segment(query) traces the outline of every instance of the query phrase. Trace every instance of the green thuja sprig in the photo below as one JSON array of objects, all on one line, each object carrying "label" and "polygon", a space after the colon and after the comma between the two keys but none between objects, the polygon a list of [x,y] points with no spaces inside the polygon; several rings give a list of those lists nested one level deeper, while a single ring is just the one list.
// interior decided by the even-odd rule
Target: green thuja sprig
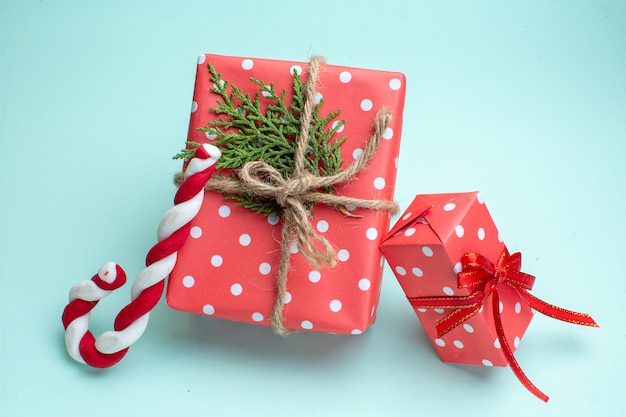
[{"label": "green thuja sprig", "polygon": [[200,143],[193,141],[187,141],[184,143],[188,146],[186,148],[181,150],[181,151],[172,157],[172,159],[183,159],[188,160],[194,157],[196,150],[200,145]]},{"label": "green thuja sprig", "polygon": [[[223,78],[209,62],[210,81],[215,84],[210,91],[220,97],[216,102],[217,106],[209,109],[221,117],[208,122],[206,126],[197,128],[197,130],[218,136],[213,144],[219,147],[222,154],[215,167],[235,170],[252,161],[261,160],[272,166],[285,178],[292,177],[294,169],[295,139],[301,130],[300,118],[305,102],[304,86],[298,73],[293,71],[293,91],[290,104],[287,104],[287,90],[277,92],[273,83],[267,84],[255,78],[249,78],[259,89],[253,96],[244,92],[238,87]],[[333,137],[346,121],[340,120],[333,127],[327,128],[329,122],[340,114],[340,110],[336,110],[323,117],[319,115],[323,102],[323,98],[315,105],[312,115],[312,122],[309,128],[309,144],[306,151],[305,162],[310,172],[319,176],[328,176],[340,172],[341,157],[340,146],[345,140],[345,136],[334,140]],[[225,197],[236,200],[237,204],[263,214],[281,214],[281,209],[274,200],[260,196],[247,194],[231,194],[225,193]],[[190,158],[199,144],[188,142],[188,149],[182,151],[174,157]],[[333,193],[332,186],[322,191]],[[230,177],[236,180],[236,174],[231,172]]]}]

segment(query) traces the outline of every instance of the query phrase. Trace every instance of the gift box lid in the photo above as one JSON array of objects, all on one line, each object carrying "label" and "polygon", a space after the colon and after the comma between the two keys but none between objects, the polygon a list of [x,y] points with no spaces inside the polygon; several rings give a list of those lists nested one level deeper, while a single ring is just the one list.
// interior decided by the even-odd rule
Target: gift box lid
[{"label": "gift box lid", "polygon": [[407,229],[418,224],[429,225],[432,232],[436,234],[442,244],[446,244],[453,235],[463,234],[463,223],[468,221],[468,213],[473,205],[477,202],[484,208],[479,215],[481,222],[494,224],[478,191],[470,192],[417,195],[398,221],[383,240],[383,242],[401,233]]}]

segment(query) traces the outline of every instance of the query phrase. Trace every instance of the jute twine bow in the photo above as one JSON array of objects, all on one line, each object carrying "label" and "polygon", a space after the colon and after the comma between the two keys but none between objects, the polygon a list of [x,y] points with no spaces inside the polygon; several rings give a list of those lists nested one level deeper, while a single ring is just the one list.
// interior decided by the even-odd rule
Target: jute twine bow
[{"label": "jute twine bow", "polygon": [[[374,134],[368,141],[361,155],[345,170],[330,176],[317,176],[306,169],[305,158],[309,140],[309,130],[315,105],[314,100],[320,65],[325,62],[322,57],[313,57],[310,62],[307,80],[305,84],[305,101],[303,110],[300,116],[301,129],[296,139],[296,148],[294,158],[295,165],[292,175],[288,178],[283,177],[274,167],[262,161],[250,161],[237,171],[238,178],[210,178],[204,188],[229,193],[247,193],[274,199],[282,209],[282,235],[280,264],[278,269],[276,298],[271,317],[271,324],[276,334],[287,336],[292,332],[285,327],[283,317],[285,294],[291,254],[290,245],[295,241],[299,251],[311,265],[317,268],[324,266],[334,267],[336,263],[336,252],[330,242],[314,230],[309,220],[310,213],[306,206],[321,203],[332,206],[348,205],[393,213],[398,212],[398,206],[395,202],[386,200],[369,200],[336,195],[317,191],[329,187],[343,183],[351,179],[362,170],[374,155],[383,133],[391,121],[391,113],[384,106],[377,114],[374,121]],[[322,248],[315,246],[316,241]]]}]

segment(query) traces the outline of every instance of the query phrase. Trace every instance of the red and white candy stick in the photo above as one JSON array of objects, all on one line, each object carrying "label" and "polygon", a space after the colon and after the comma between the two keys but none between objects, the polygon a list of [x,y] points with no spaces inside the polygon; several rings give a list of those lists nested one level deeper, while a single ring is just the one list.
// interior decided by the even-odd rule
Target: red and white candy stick
[{"label": "red and white candy stick", "polygon": [[111,262],[105,264],[92,279],[79,282],[70,291],[69,302],[63,313],[62,320],[65,330],[65,341],[67,350],[70,356],[77,361],[98,368],[110,367],[120,361],[128,351],[129,346],[141,337],[147,325],[150,311],[156,306],[163,292],[165,279],[173,269],[177,258],[177,254],[189,235],[191,226],[190,222],[199,212],[204,196],[204,185],[213,173],[217,160],[221,155],[219,149],[212,145],[204,144],[199,147],[185,170],[184,179],[174,198],[174,207],[167,211],[158,227],[158,243],[151,248],[146,257],[146,268],[139,273],[134,282],[131,291],[131,302],[120,311],[115,320],[113,331],[108,331],[96,338],[89,330],[89,320],[91,311],[101,299],[123,285],[126,279],[125,273],[121,267]]}]

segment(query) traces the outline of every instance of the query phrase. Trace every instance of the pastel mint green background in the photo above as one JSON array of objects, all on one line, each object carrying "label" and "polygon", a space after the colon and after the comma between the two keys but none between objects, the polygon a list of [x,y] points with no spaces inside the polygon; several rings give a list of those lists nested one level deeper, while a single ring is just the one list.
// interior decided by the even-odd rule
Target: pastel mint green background
[{"label": "pastel mint green background", "polygon": [[[626,415],[623,401],[626,333],[624,324],[626,228],[626,1],[314,1],[66,1],[0,0],[0,416],[123,416],[434,416],[553,416]],[[546,405],[529,394],[508,369],[448,365],[439,361],[390,270],[386,269],[377,323],[362,336],[298,335],[285,340],[273,335],[269,329],[173,312],[162,301],[153,313],[147,332],[120,365],[102,372],[76,364],[65,355],[60,317],[70,286],[91,276],[101,264],[111,259],[124,266],[131,278],[142,269],[144,256],[156,240],[156,227],[175,195],[170,179],[180,163],[169,159],[185,141],[197,56],[204,52],[305,61],[312,54],[324,54],[330,63],[405,72],[408,81],[403,141],[396,196],[403,210],[417,194],[480,190],[511,251],[523,251],[523,270],[538,277],[533,294],[557,305],[591,313],[602,328],[581,328],[536,315],[515,356],[532,380],[552,398]],[[101,304],[92,314],[95,334],[110,328],[115,312],[129,300],[127,286]]]}]

